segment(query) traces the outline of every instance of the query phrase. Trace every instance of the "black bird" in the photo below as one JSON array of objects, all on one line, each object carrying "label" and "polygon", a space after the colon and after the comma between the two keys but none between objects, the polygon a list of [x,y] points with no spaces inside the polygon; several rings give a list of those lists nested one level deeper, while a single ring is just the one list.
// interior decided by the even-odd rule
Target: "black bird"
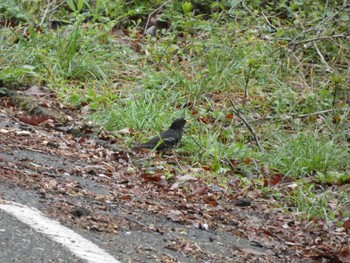
[{"label": "black bird", "polygon": [[177,145],[180,141],[182,137],[183,130],[186,123],[186,119],[180,118],[182,119],[177,119],[173,122],[168,130],[162,132],[145,143],[133,146],[132,149],[139,149],[143,148],[150,149],[154,149],[158,151],[163,151],[172,148]]}]

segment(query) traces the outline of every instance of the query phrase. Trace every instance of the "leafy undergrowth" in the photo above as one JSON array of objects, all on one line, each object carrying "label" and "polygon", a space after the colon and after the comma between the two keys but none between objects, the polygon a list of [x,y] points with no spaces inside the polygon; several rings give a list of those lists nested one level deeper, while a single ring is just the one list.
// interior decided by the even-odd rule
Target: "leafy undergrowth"
[{"label": "leafy undergrowth", "polygon": [[[114,135],[125,147],[144,140],[169,126],[173,119],[183,117],[190,120],[180,147],[175,150],[181,175],[187,175],[187,165],[197,172],[193,175],[210,184],[214,183],[229,192],[232,181],[239,177],[243,188],[253,187],[278,200],[281,206],[307,219],[323,219],[329,224],[341,225],[349,216],[348,182],[350,178],[349,149],[349,47],[349,7],[346,2],[321,4],[317,1],[290,1],[260,6],[254,0],[248,5],[241,1],[226,1],[200,4],[196,1],[188,2],[138,1],[134,3],[98,1],[93,5],[83,1],[68,1],[38,10],[26,4],[15,7],[6,1],[1,10],[2,17],[0,85],[9,89],[34,84],[48,87],[58,95],[59,99]],[[155,34],[144,34],[146,26],[156,28]],[[172,168],[166,166],[157,171],[166,176]]]}]

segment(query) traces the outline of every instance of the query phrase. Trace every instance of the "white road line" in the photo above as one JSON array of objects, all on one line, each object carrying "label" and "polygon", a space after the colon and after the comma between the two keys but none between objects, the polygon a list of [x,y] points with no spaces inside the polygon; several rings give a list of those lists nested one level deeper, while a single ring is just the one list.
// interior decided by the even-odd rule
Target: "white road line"
[{"label": "white road line", "polygon": [[90,241],[84,238],[70,229],[61,225],[60,223],[44,216],[39,210],[22,205],[17,203],[4,201],[0,199],[0,209],[12,215],[38,232],[48,236],[51,239],[63,246],[64,246],[77,256],[85,260],[90,263],[121,263],[103,249],[102,249]]}]

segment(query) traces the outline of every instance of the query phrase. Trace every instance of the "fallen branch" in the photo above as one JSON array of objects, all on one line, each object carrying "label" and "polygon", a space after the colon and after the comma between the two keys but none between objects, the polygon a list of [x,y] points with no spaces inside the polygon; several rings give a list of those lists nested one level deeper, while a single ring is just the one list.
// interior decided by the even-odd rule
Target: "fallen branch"
[{"label": "fallen branch", "polygon": [[51,3],[50,4],[48,0],[48,4],[43,16],[39,25],[40,28],[42,26],[49,11],[51,7],[52,6],[56,4],[57,0],[55,0]]},{"label": "fallen branch", "polygon": [[[288,120],[296,118],[304,118],[316,115],[318,115],[322,114],[336,111],[340,111],[345,112],[350,110],[350,109],[327,109],[329,110],[324,110],[310,113],[306,114],[296,115],[298,114],[291,114],[290,116],[286,116],[281,119],[283,120]],[[268,117],[264,117],[252,120],[254,121],[267,120],[271,120],[278,119],[281,117],[279,116],[272,116]]]},{"label": "fallen branch", "polygon": [[327,71],[332,73],[334,72],[332,68],[329,66],[320,50],[319,49],[316,43],[313,43],[314,46],[319,56],[321,61],[325,66],[327,69]]},{"label": "fallen branch", "polygon": [[254,129],[240,113],[239,109],[237,107],[234,103],[231,98],[228,98],[231,104],[234,109],[234,113],[241,119],[248,129],[252,135],[260,151],[263,152],[263,148],[262,148],[254,130]]},{"label": "fallen branch", "polygon": [[337,111],[348,111],[348,109],[327,109],[329,110],[325,110],[311,113],[307,114],[295,115],[297,114],[293,115],[292,116],[292,117],[297,118],[303,118],[315,115],[317,115],[330,112]]},{"label": "fallen branch", "polygon": [[268,24],[269,26],[275,30],[276,33],[278,30],[275,26],[273,26],[264,13],[265,12],[261,12],[261,13]]},{"label": "fallen branch", "polygon": [[290,45],[297,45],[305,43],[314,42],[324,40],[338,38],[346,38],[350,33],[346,33],[348,34],[342,34],[326,36],[321,36],[309,39],[307,39],[299,41],[293,41],[288,44]]},{"label": "fallen branch", "polygon": [[149,23],[153,15],[165,6],[168,2],[166,2],[160,6],[150,13],[148,16],[147,22],[144,30],[144,33],[145,35],[148,28]]}]

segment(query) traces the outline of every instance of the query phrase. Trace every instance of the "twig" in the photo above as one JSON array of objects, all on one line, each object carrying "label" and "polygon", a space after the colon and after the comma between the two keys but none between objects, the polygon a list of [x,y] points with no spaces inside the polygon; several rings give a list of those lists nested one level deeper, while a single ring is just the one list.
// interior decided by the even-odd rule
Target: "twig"
[{"label": "twig", "polygon": [[292,115],[292,117],[299,118],[303,118],[315,115],[317,115],[330,112],[338,110],[345,111],[347,110],[344,109],[327,109],[329,110],[325,110],[311,113],[307,114],[298,115],[294,114],[296,115]]},{"label": "twig", "polygon": [[231,162],[227,157],[223,157],[226,162],[231,168],[233,171],[235,168]]},{"label": "twig", "polygon": [[200,147],[202,151],[205,151],[205,148],[200,145],[193,137],[190,138],[194,141],[196,145]]},{"label": "twig", "polygon": [[335,107],[336,99],[338,93],[339,87],[339,85],[340,87],[339,82],[335,82],[334,85],[333,98],[332,107]]},{"label": "twig", "polygon": [[326,17],[326,13],[327,15],[329,1],[327,0],[326,1],[324,10],[323,19],[327,18]]},{"label": "twig", "polygon": [[253,157],[252,159],[255,166],[255,169],[258,175],[260,174],[260,171],[257,163]]},{"label": "twig", "polygon": [[48,12],[49,12],[50,7],[56,4],[57,0],[55,0],[51,3],[50,4],[48,0],[48,4],[43,16],[39,25],[39,26],[43,26],[42,25],[44,22]]},{"label": "twig", "polygon": [[244,1],[245,0],[241,1],[241,5],[242,5],[244,9],[246,9],[250,16],[251,15],[254,13],[245,5]]},{"label": "twig", "polygon": [[61,6],[67,3],[64,1],[61,2],[61,3],[54,7],[51,11],[52,12],[59,8]]},{"label": "twig", "polygon": [[273,26],[264,13],[265,12],[261,12],[261,13],[268,24],[268,25],[276,31],[278,31],[276,27],[274,26]]},{"label": "twig", "polygon": [[[324,110],[307,114],[300,114],[302,115],[292,114],[291,116],[287,116],[282,120],[289,120],[295,118],[304,118],[312,116],[326,113],[336,111],[341,111],[345,112],[349,110],[347,109],[327,109],[329,110]],[[271,117],[264,117],[257,119],[252,120],[254,121],[267,120],[271,120],[279,118],[277,115],[277,117],[273,117],[273,116]]]},{"label": "twig", "polygon": [[241,119],[248,129],[252,135],[260,151],[263,152],[263,148],[262,148],[254,130],[254,129],[240,113],[239,109],[237,107],[234,103],[231,98],[228,98],[231,104],[234,109],[234,113]]},{"label": "twig", "polygon": [[164,7],[168,2],[166,2],[159,7],[150,13],[148,16],[147,22],[144,30],[144,34],[145,34],[148,28],[148,27],[150,20],[154,14]]},{"label": "twig", "polygon": [[321,52],[318,47],[316,43],[313,43],[316,50],[319,56],[321,61],[326,67],[328,71],[332,73],[334,72],[332,68],[329,66]]},{"label": "twig", "polygon": [[184,170],[184,168],[180,163],[178,160],[176,152],[174,152],[175,160],[179,167],[183,170]]},{"label": "twig", "polygon": [[333,35],[327,36],[321,36],[313,38],[303,40],[295,42],[293,41],[288,44],[290,45],[296,45],[306,43],[318,41],[329,39],[338,38],[344,38],[350,35],[350,32],[346,34]]},{"label": "twig", "polygon": [[[343,5],[339,10],[329,17],[325,19],[324,19],[315,26],[308,29],[306,29],[299,33],[290,43],[290,45],[295,45],[307,42],[311,42],[321,40],[323,39],[327,39],[335,37],[335,38],[340,37],[345,37],[349,35],[348,33],[344,35],[325,36],[317,37],[312,39],[306,40],[302,40],[298,42],[295,41],[301,36],[311,31],[314,31],[318,28],[325,28],[324,24],[329,22],[330,21],[334,20],[334,18],[340,14],[348,5],[345,3],[349,0],[344,0]],[[327,7],[326,7],[324,12],[326,13],[327,9]]]},{"label": "twig", "polygon": [[245,77],[245,88],[243,102],[243,107],[245,106],[246,100],[248,96],[248,87],[251,75],[251,73],[252,65],[249,65],[248,71]]}]

